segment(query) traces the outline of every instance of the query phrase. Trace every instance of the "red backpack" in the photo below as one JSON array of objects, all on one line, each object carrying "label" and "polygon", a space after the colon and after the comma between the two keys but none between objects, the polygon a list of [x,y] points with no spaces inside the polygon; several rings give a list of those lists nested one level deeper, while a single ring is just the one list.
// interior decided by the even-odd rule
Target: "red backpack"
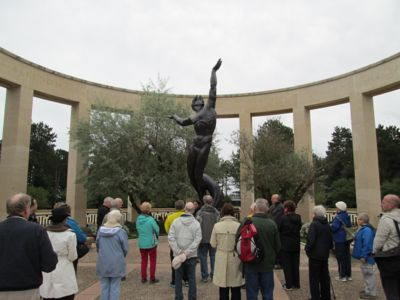
[{"label": "red backpack", "polygon": [[263,256],[262,246],[258,242],[258,235],[257,230],[253,223],[251,219],[247,218],[243,226],[240,230],[236,241],[236,245],[235,249],[239,256],[242,262],[249,263],[257,263],[262,260]]}]

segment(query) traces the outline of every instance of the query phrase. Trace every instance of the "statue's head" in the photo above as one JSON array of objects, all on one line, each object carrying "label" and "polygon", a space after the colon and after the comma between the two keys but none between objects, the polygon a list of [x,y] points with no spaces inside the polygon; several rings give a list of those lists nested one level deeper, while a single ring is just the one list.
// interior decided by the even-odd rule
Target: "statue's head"
[{"label": "statue's head", "polygon": [[192,109],[197,112],[199,112],[204,106],[204,101],[202,97],[203,96],[196,96],[192,101]]}]

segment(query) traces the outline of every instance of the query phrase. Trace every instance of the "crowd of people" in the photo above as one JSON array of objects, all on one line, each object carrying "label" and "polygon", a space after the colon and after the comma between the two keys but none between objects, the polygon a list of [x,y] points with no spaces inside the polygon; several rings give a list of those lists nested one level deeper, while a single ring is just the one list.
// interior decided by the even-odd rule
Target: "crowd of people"
[{"label": "crowd of people", "polygon": [[[164,222],[170,248],[171,268],[170,286],[174,288],[176,300],[184,299],[182,285],[188,286],[188,299],[197,299],[196,274],[196,264],[200,264],[201,283],[213,282],[219,289],[219,299],[241,299],[241,289],[245,287],[247,300],[256,300],[260,291],[263,299],[273,299],[274,283],[274,269],[281,265],[285,280],[282,287],[288,291],[301,288],[299,270],[301,246],[301,232],[306,228],[305,252],[308,258],[309,283],[311,299],[331,300],[331,277],[329,272],[328,259],[333,248],[337,259],[338,273],[336,279],[342,284],[352,280],[351,257],[360,261],[360,269],[365,285],[358,295],[362,299],[375,299],[377,295],[375,272],[377,264],[386,299],[400,299],[400,198],[396,195],[386,195],[381,202],[382,213],[376,230],[370,223],[368,214],[360,212],[357,217],[358,229],[352,237],[350,230],[352,226],[345,201],[336,202],[336,214],[331,223],[327,220],[325,208],[320,204],[312,209],[312,221],[302,227],[301,217],[296,212],[296,205],[291,199],[281,203],[279,195],[272,195],[270,208],[266,199],[258,199],[250,206],[250,214],[240,222],[234,215],[234,207],[229,203],[225,203],[219,212],[212,204],[214,199],[207,194],[203,199],[204,206],[196,208],[194,202],[175,201],[176,212],[171,213]],[[56,203],[50,216],[51,224],[45,228],[38,224],[35,214],[38,203],[26,194],[16,194],[6,201],[8,218],[0,223],[0,299],[73,299],[78,290],[76,275],[78,260],[82,254],[79,245],[86,245],[88,238],[71,215],[69,205],[63,202]],[[126,256],[128,252],[128,236],[121,211],[123,199],[107,197],[99,209],[96,242],[97,258],[96,271],[100,279],[101,299],[120,299],[120,285],[126,274]],[[138,244],[141,260],[141,283],[159,284],[156,274],[158,240],[160,233],[159,225],[151,215],[151,203],[143,202],[140,207],[141,212],[136,221]],[[250,223],[257,230],[257,246],[263,251],[256,263],[241,260],[236,248],[243,228]],[[147,277],[148,265],[150,270]]]}]

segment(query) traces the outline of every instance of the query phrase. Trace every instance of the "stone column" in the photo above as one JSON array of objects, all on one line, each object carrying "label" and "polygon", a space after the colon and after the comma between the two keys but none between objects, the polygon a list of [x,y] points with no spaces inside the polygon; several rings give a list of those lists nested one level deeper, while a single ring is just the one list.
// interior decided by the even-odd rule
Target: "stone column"
[{"label": "stone column", "polygon": [[[75,143],[70,139],[69,149],[68,164],[67,189],[66,196],[66,201],[71,207],[71,212],[74,219],[82,226],[86,226],[87,192],[83,184],[79,180],[84,172],[87,172],[87,166],[83,165],[85,160],[74,146]],[[76,104],[71,106],[71,123],[70,127],[72,132],[76,128],[78,121],[84,120],[89,118],[89,107],[82,103]]]},{"label": "stone column", "polygon": [[357,204],[357,212],[365,212],[369,215],[371,224],[376,225],[378,221],[377,215],[381,212],[380,205],[381,196],[380,191],[379,166],[378,158],[376,134],[374,115],[373,101],[372,97],[359,94],[352,94],[350,98],[352,133],[355,177],[355,181]]},{"label": "stone column", "polygon": [[239,116],[241,141],[240,142],[240,179],[241,201],[241,218],[248,215],[250,205],[254,202],[254,198],[253,175],[249,171],[249,166],[251,170],[252,168],[253,161],[251,160],[251,156],[249,156],[249,150],[252,146],[252,118],[250,113],[241,113]]},{"label": "stone column", "polygon": [[[312,142],[311,131],[310,110],[303,106],[298,106],[293,109],[294,138],[294,148],[297,153],[304,153],[312,164]],[[313,184],[308,190],[301,200],[298,204],[297,212],[301,215],[303,221],[308,221],[310,218],[312,210],[315,204],[314,197],[314,189]]]},{"label": "stone column", "polygon": [[27,185],[31,125],[33,94],[33,90],[27,87],[21,86],[7,89],[4,119],[3,139],[2,144],[0,166],[0,218],[6,217],[6,207],[5,203],[8,198],[14,194],[21,192],[26,193]]}]

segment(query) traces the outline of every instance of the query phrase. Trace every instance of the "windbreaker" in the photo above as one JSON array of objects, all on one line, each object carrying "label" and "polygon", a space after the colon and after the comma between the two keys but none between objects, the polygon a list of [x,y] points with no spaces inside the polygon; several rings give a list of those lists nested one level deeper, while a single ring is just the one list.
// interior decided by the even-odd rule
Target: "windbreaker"
[{"label": "windbreaker", "polygon": [[333,239],[335,243],[345,243],[346,241],[346,232],[341,221],[339,220],[342,220],[346,226],[350,228],[352,226],[350,218],[347,212],[348,211],[339,211],[336,215],[332,222],[331,226],[333,237]]},{"label": "windbreaker", "polygon": [[375,264],[375,261],[372,256],[373,242],[375,234],[374,229],[370,224],[366,224],[361,226],[359,230],[355,233],[354,244],[352,255],[355,259],[359,259],[364,258],[368,264]]},{"label": "windbreaker", "polygon": [[379,222],[375,237],[373,247],[373,253],[376,253],[376,251],[381,250],[385,251],[394,248],[399,245],[399,237],[395,227],[394,219],[399,223],[399,229],[400,227],[400,209],[396,208],[387,213],[383,213],[381,218]]},{"label": "windbreaker", "polygon": [[155,247],[158,243],[159,230],[159,226],[151,215],[145,214],[140,214],[136,221],[136,229],[139,235],[138,242],[138,247],[141,249],[150,249]]}]

